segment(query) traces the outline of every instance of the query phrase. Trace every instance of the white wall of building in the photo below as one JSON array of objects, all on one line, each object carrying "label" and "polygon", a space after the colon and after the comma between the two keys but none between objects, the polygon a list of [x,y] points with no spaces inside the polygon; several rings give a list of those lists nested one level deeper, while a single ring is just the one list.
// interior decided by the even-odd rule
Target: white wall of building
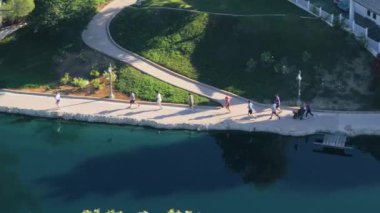
[{"label": "white wall of building", "polygon": [[[376,15],[376,19],[377,20],[373,19],[373,12],[372,10],[370,15],[369,17],[367,13],[368,9],[359,4],[355,2],[354,4],[355,12],[358,14],[371,20],[378,24],[380,27],[380,14],[378,14]],[[379,4],[380,2],[380,0],[379,0]]]},{"label": "white wall of building", "polygon": [[355,12],[360,15],[364,17],[367,17],[367,8],[366,8],[355,2],[354,4]]}]

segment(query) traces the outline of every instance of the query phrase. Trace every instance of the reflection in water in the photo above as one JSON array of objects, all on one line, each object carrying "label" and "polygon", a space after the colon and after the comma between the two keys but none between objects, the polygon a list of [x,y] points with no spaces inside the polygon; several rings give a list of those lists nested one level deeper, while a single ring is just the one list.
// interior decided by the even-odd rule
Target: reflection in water
[{"label": "reflection in water", "polygon": [[221,133],[213,134],[218,144],[223,151],[223,157],[226,163],[230,168],[239,173],[245,182],[252,183],[261,187],[270,185],[286,174],[287,162],[285,155],[286,137],[278,136],[279,135],[257,134],[253,135],[240,132],[234,132],[230,133]]},{"label": "reflection in water", "polygon": [[35,212],[42,212],[38,201],[22,182],[15,171],[14,167],[16,166],[17,162],[14,156],[0,152],[0,213],[12,213]]},{"label": "reflection in water", "polygon": [[144,198],[161,196],[184,192],[194,192],[215,191],[238,186],[243,184],[238,175],[235,175],[223,167],[223,162],[220,158],[220,152],[214,143],[208,143],[209,136],[207,138],[186,141],[165,146],[145,147],[135,150],[126,150],[115,153],[107,154],[88,159],[75,166],[72,170],[65,174],[46,177],[39,180],[41,184],[48,185],[51,190],[48,194],[49,197],[58,197],[68,201],[73,201],[81,198],[86,195],[93,194],[98,194],[106,197],[125,192],[132,194],[136,198]]},{"label": "reflection in water", "polygon": [[357,136],[359,137],[355,137],[350,140],[353,146],[358,149],[364,152],[369,153],[375,158],[378,160],[380,160],[380,137],[368,136]]},{"label": "reflection in water", "polygon": [[58,120],[54,120],[56,121],[43,122],[36,128],[35,133],[45,141],[53,145],[57,145],[61,144],[77,142],[80,137],[82,131],[86,128],[85,125],[79,123],[75,123],[75,125],[61,125],[63,124],[61,123],[66,121]]}]

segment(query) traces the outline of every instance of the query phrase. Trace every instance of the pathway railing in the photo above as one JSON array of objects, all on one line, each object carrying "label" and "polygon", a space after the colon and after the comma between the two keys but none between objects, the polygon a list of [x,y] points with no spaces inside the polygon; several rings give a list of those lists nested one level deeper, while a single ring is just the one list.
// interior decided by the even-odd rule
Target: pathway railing
[{"label": "pathway railing", "polygon": [[368,36],[368,28],[364,27],[360,25],[354,21],[351,21],[340,14],[338,15],[331,14],[323,10],[324,9],[313,4],[309,1],[303,0],[287,0],[299,7],[311,14],[317,17],[319,17],[324,21],[331,26],[335,26],[335,23],[340,23],[343,25],[342,28],[354,34],[356,38],[361,40],[364,39],[365,41],[365,45],[368,51],[376,57],[380,52],[380,42],[376,41]]}]

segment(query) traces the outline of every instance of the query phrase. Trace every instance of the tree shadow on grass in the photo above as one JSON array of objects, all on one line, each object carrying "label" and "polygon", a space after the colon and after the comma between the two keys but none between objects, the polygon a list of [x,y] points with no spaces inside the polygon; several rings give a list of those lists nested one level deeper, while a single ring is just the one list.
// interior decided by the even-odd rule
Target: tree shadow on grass
[{"label": "tree shadow on grass", "polygon": [[81,11],[77,11],[66,18],[60,21],[57,25],[43,28],[39,27],[38,31],[36,31],[37,25],[42,25],[33,19],[39,16],[39,13],[43,13],[46,11],[40,11],[38,6],[32,15],[29,25],[23,28],[6,38],[4,42],[0,43],[0,88],[6,88],[35,87],[40,85],[44,85],[55,82],[59,79],[59,75],[56,71],[56,67],[63,59],[67,53],[75,52],[79,52],[85,47],[81,37],[81,32],[96,12],[95,8],[89,7]]}]

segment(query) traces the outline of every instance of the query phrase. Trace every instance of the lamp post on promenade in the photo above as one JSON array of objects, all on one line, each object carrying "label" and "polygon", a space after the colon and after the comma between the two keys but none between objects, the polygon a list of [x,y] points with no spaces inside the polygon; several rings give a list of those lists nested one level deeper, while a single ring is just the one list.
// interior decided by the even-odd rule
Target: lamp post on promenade
[{"label": "lamp post on promenade", "polygon": [[297,105],[301,105],[301,80],[302,82],[301,70],[299,70],[299,72],[296,79],[297,79],[298,83],[298,94]]},{"label": "lamp post on promenade", "polygon": [[109,97],[110,99],[114,99],[113,88],[112,78],[113,74],[112,69],[111,63],[108,69],[109,74],[110,88]]}]

